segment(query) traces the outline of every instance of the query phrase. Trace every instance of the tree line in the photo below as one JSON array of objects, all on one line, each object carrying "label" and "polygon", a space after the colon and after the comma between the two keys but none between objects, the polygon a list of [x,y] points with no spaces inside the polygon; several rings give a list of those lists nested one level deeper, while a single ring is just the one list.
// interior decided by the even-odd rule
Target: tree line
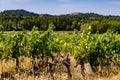
[{"label": "tree line", "polygon": [[39,30],[44,31],[46,31],[49,27],[50,24],[53,24],[54,26],[54,31],[72,31],[76,29],[77,30],[83,31],[84,29],[89,28],[86,26],[91,26],[92,28],[92,33],[100,33],[100,34],[105,32],[109,29],[114,30],[116,33],[116,30],[119,34],[120,32],[120,19],[119,17],[107,16],[99,16],[95,17],[97,16],[92,17],[88,16],[91,14],[86,14],[86,17],[85,15],[77,16],[62,16],[64,15],[58,16],[30,16],[16,15],[0,14],[0,30],[8,31],[12,31],[14,30],[16,31],[29,30],[31,31],[33,27],[33,26],[37,26]]}]

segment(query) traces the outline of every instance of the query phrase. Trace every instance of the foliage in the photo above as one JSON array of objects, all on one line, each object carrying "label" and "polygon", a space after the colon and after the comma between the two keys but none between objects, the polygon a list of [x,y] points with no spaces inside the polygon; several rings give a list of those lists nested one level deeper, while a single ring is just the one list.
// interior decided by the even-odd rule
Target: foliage
[{"label": "foliage", "polygon": [[116,59],[119,59],[120,55],[120,40],[117,38],[116,37],[117,33],[115,34],[113,31],[109,30],[105,33],[102,35],[94,34],[96,35],[94,35],[90,33],[92,31],[90,30],[91,28],[90,26],[89,29],[85,31],[83,31],[82,35],[81,33],[81,37],[78,41],[77,39],[78,43],[75,45],[75,42],[74,45],[76,46],[72,46],[74,47],[73,52],[73,54],[76,59],[76,60],[80,60],[79,62],[90,63],[91,66],[93,70],[96,70],[98,66],[110,66],[111,64],[112,63],[117,64],[115,63]]},{"label": "foliage", "polygon": [[92,69],[96,69],[99,66],[110,66],[112,62],[113,63],[115,64],[115,61],[120,58],[120,42],[119,35],[113,31],[109,30],[106,33],[102,34],[91,34],[91,31],[92,29],[90,25],[89,28],[85,30],[81,33],[79,31],[75,30],[76,31],[70,34],[66,33],[53,33],[52,27],[46,31],[38,31],[38,27],[36,27],[34,26],[31,33],[30,34],[25,31],[15,33],[15,32],[4,35],[4,33],[2,32],[0,32],[0,58],[4,58],[6,56],[11,55],[13,59],[14,58],[18,58],[18,57],[23,55],[27,56],[31,56],[34,58],[35,56],[39,56],[42,58],[48,59],[47,58],[47,57],[51,57],[53,53],[57,53],[58,54],[63,53],[65,54],[69,52],[72,53],[72,54],[76,60],[81,60],[78,62],[89,63],[91,64]]},{"label": "foliage", "polygon": [[[89,27],[89,26],[93,26],[91,27],[92,29],[91,33],[104,33],[109,29],[120,32],[119,25],[120,27],[120,21],[119,17],[117,18],[118,17],[106,16],[101,16],[94,14],[90,13],[92,14],[78,14],[78,16],[63,16],[65,15],[57,16],[34,16],[30,15],[32,16],[18,15],[9,15],[1,14],[0,17],[0,30],[9,31],[13,31],[13,30],[17,31],[26,30],[32,30],[33,26],[37,26],[38,28],[38,30],[45,31],[49,29],[51,25],[52,27],[55,31],[73,31],[75,29],[83,31],[85,29]],[[87,25],[88,27],[86,27]],[[11,11],[10,12],[11,14]]]}]

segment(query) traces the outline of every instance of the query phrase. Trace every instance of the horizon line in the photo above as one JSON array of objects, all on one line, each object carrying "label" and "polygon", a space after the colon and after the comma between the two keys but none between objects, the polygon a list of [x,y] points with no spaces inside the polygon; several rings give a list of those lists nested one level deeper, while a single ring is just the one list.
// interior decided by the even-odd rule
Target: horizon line
[{"label": "horizon line", "polygon": [[76,13],[86,14],[87,13],[91,13],[100,15],[105,16],[120,16],[120,15],[107,14],[102,14],[94,12],[81,12],[79,11],[66,13],[62,13],[56,14],[48,13],[44,12],[46,13],[39,13],[37,12],[24,9],[6,9],[1,11],[0,12],[0,13],[8,10],[8,11],[11,10],[15,10],[13,11],[18,10],[23,10],[28,12],[32,12],[32,13],[40,15],[41,14],[56,15],[56,16],[59,15],[64,15]]}]

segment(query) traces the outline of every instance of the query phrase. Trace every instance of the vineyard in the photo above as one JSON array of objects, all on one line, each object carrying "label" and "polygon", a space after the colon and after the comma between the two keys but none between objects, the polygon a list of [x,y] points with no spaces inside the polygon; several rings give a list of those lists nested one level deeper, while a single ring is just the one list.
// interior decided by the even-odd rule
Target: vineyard
[{"label": "vineyard", "polygon": [[[48,79],[51,80],[55,80],[58,78],[57,75],[62,76],[64,71],[65,72],[66,72],[67,79],[71,79],[75,80],[72,78],[74,77],[72,73],[71,66],[73,65],[71,62],[71,58],[69,57],[74,57],[76,64],[74,68],[78,67],[80,64],[81,73],[83,77],[83,80],[87,80],[85,69],[85,64],[90,64],[90,66],[94,74],[102,76],[108,76],[112,74],[118,74],[120,67],[120,38],[119,34],[112,32],[114,31],[108,30],[106,33],[102,34],[91,34],[91,27],[81,33],[77,30],[73,32],[69,33],[54,33],[52,29],[53,28],[50,28],[46,31],[39,31],[37,27],[33,27],[31,33],[26,32],[28,31],[15,32],[11,32],[5,35],[3,31],[0,32],[0,60],[1,66],[5,63],[12,63],[7,67],[9,68],[10,66],[10,70],[5,71],[3,67],[0,71],[0,80],[22,80],[15,76],[15,74],[17,74],[21,75],[25,73],[29,76],[32,76],[32,80],[37,80],[36,77],[41,77],[39,76],[43,74],[47,75]],[[27,64],[27,59],[29,59],[28,63],[30,64],[28,66]],[[61,78],[61,80],[67,80],[62,78]],[[76,80],[80,80],[82,79],[78,79]],[[28,67],[24,66],[27,65]],[[24,65],[22,64],[25,63]]]}]

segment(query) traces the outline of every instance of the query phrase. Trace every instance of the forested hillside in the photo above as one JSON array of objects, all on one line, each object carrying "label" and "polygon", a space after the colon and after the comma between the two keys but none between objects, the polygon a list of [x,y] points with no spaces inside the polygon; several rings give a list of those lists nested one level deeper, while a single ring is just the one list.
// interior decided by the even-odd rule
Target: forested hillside
[{"label": "forested hillside", "polygon": [[17,31],[26,30],[30,30],[34,27],[32,26],[37,26],[39,30],[47,30],[50,25],[52,25],[55,31],[72,31],[76,29],[81,31],[87,28],[89,27],[87,26],[91,26],[92,28],[92,33],[103,33],[107,31],[109,29],[113,29],[111,30],[118,31],[120,34],[120,17],[118,16],[106,16],[93,13],[74,13],[59,15],[42,14],[38,14],[31,12],[23,10],[6,10],[0,13],[0,30],[9,31],[13,31],[13,30]]},{"label": "forested hillside", "polygon": [[18,10],[6,10],[0,13],[4,15],[19,16],[38,16],[38,14],[31,12],[21,9],[16,9]]}]

